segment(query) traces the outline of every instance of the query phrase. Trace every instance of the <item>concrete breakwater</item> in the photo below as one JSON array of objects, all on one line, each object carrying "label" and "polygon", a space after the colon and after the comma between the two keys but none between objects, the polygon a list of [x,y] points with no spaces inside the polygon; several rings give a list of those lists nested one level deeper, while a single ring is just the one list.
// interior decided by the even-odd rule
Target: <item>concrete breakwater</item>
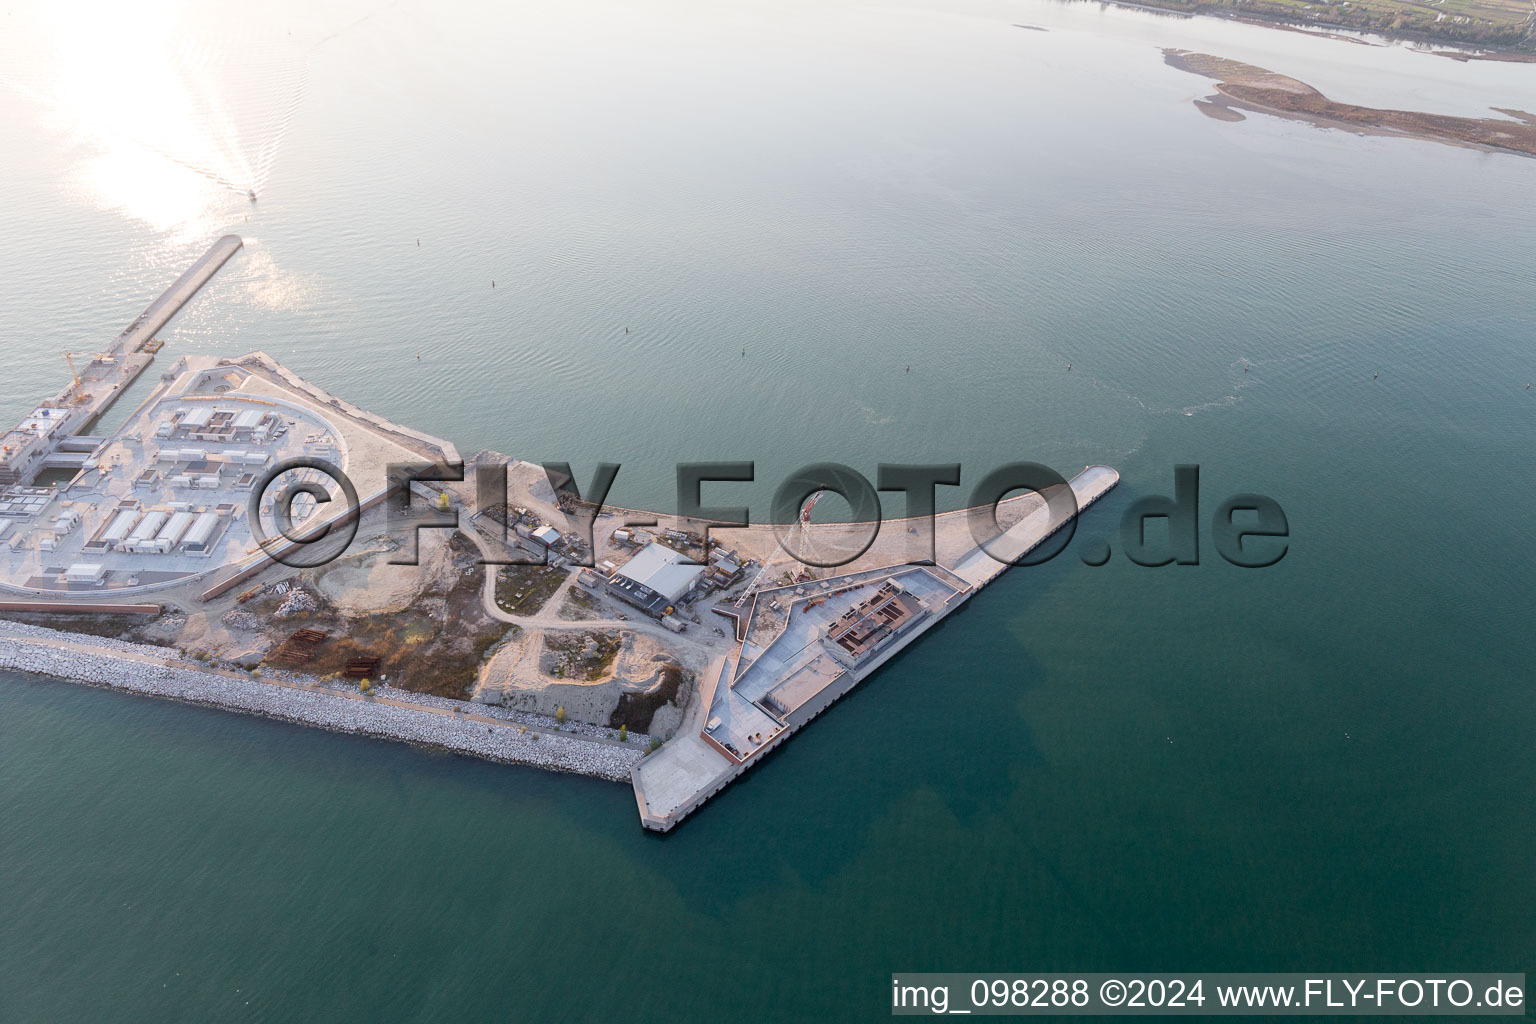
[{"label": "concrete breakwater", "polygon": [[570,772],[613,781],[626,781],[643,752],[639,749],[544,733],[423,707],[417,708],[295,685],[286,685],[168,663],[168,650],[6,622],[0,624],[0,668],[77,681],[127,692],[176,700],[330,730],[428,746],[484,759]]},{"label": "concrete breakwater", "polygon": [[116,377],[108,391],[93,395],[80,431],[88,430],[149,365],[161,344],[155,337],[243,246],[243,239],[232,234],[221,237],[115,339],[107,351],[116,361]]},{"label": "concrete breakwater", "polygon": [[138,351],[155,336],[243,245],[243,241],[239,236],[231,234],[220,238],[129,326],[115,340],[113,350],[124,353]]}]

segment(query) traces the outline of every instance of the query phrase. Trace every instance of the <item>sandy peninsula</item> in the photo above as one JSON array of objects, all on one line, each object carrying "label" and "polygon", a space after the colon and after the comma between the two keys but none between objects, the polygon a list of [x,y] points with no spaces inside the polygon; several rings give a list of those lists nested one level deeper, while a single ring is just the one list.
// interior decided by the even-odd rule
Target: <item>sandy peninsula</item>
[{"label": "sandy peninsula", "polygon": [[1222,57],[1176,49],[1164,49],[1164,61],[1172,67],[1217,81],[1215,95],[1194,101],[1198,109],[1212,118],[1230,121],[1243,120],[1242,111],[1263,113],[1327,127],[1343,128],[1363,134],[1397,136],[1530,156],[1536,155],[1536,126],[1529,117],[1510,112],[1517,119],[1473,118],[1362,106],[1336,101],[1304,82],[1263,68]]}]

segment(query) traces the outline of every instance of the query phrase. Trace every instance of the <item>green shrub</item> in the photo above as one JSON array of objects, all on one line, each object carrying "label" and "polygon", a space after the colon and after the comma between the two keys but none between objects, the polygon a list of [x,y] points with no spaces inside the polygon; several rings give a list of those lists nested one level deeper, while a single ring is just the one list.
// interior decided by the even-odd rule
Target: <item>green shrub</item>
[{"label": "green shrub", "polygon": [[621,725],[618,732],[618,737],[621,742],[627,742],[628,734],[627,725]]},{"label": "green shrub", "polygon": [[563,725],[567,720],[567,714],[562,704],[561,706],[557,706],[555,716],[557,723]]}]

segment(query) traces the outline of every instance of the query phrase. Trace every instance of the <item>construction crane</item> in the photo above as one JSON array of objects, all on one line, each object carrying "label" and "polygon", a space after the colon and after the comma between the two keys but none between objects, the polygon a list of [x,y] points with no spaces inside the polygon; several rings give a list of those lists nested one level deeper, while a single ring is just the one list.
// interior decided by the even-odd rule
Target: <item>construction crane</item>
[{"label": "construction crane", "polygon": [[85,402],[91,397],[84,391],[83,382],[73,360],[74,356],[88,357],[94,362],[100,359],[100,355],[95,353],[73,352],[66,351],[62,353],[67,361],[72,376],[76,405]]},{"label": "construction crane", "polygon": [[81,380],[72,359],[73,353],[65,351],[63,354],[69,366],[72,375],[77,402],[84,398],[83,388]]},{"label": "construction crane", "polygon": [[779,560],[779,555],[787,552],[791,546],[801,548],[807,543],[807,528],[810,522],[811,512],[825,490],[818,490],[807,499],[802,507],[796,521],[784,543],[777,546],[774,552],[765,559],[757,574],[743,592],[733,603],[733,607],[739,609],[767,582],[771,579],[770,572]]}]

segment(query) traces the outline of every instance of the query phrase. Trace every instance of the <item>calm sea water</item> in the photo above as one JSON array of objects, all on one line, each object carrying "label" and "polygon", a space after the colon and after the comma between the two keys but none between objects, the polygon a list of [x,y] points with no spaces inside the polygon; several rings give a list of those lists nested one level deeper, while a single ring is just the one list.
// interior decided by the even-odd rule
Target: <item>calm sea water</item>
[{"label": "calm sea water", "polygon": [[[616,500],[669,506],[679,459],[756,459],[760,481],[717,493],[764,513],[777,480],[806,462],[963,461],[968,483],[1005,460],[1115,464],[1126,481],[1078,533],[1116,548],[1108,566],[1088,569],[1073,549],[1045,567],[1011,573],[671,837],[643,834],[627,787],[506,768],[37,679],[0,678],[0,1017],[17,1020],[869,1018],[883,1014],[891,970],[1525,970],[1536,958],[1531,659],[1534,327],[1532,161],[1278,122],[1215,123],[1189,105],[1210,84],[1162,65],[1160,46],[1207,50],[1298,76],[1344,100],[1463,114],[1536,105],[1536,72],[1238,26],[1028,0],[944,10],[921,7],[581,3],[441,12],[421,4],[202,12],[169,5],[8,11],[0,51],[1,420],[63,382],[62,353],[104,344],[220,232],[239,231],[248,247],[170,328],[168,353],[266,351],[352,401],[458,442],[530,458],[623,462]],[[1257,490],[1282,503],[1294,534],[1286,560],[1266,571],[1233,569],[1206,542],[1201,566],[1139,569],[1119,555],[1118,517],[1137,495],[1169,492],[1176,463],[1200,463],[1206,514],[1231,493]]]}]

